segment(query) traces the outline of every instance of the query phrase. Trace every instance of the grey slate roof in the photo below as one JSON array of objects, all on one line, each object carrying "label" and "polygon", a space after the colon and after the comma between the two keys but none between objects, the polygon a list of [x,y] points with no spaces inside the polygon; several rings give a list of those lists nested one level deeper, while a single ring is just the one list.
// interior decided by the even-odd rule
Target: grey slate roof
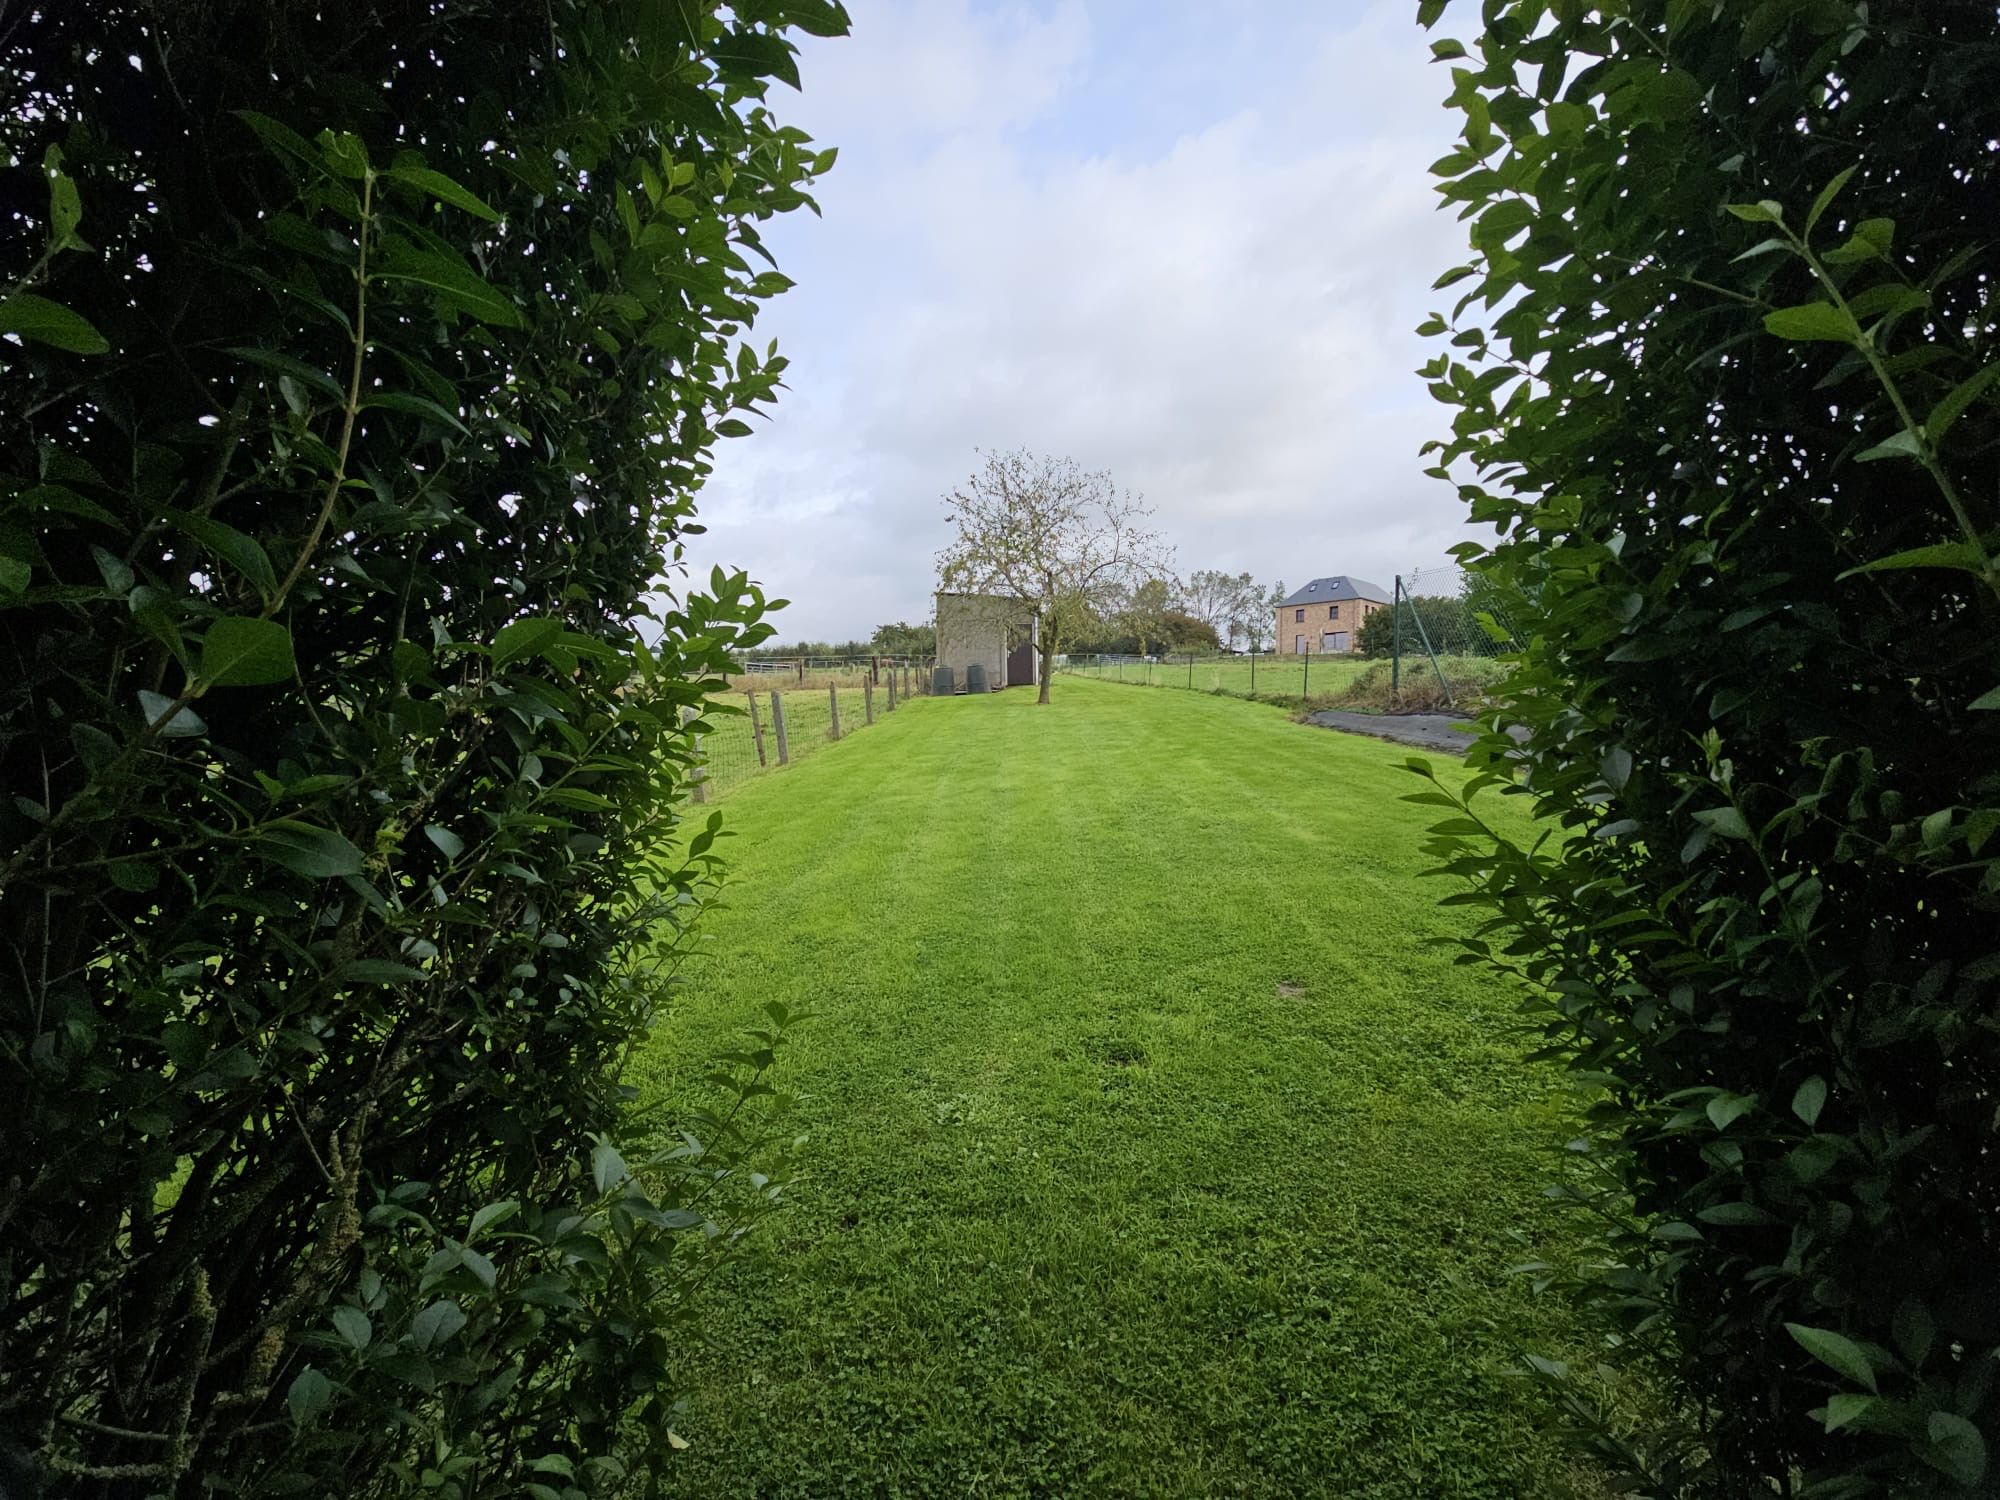
[{"label": "grey slate roof", "polygon": [[1383,603],[1392,602],[1388,593],[1379,586],[1365,580],[1342,575],[1316,579],[1294,591],[1283,602],[1283,607],[1324,602],[1338,602],[1357,599]]}]

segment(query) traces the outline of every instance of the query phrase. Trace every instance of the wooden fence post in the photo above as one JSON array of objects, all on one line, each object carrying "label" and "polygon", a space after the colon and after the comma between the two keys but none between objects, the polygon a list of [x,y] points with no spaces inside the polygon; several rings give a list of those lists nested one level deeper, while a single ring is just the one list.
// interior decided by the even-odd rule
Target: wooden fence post
[{"label": "wooden fence post", "polygon": [[782,766],[789,764],[789,756],[786,726],[782,706],[782,695],[776,690],[771,691],[771,704],[773,725],[777,742],[778,764]]},{"label": "wooden fence post", "polygon": [[872,725],[875,718],[874,714],[873,691],[874,683],[872,679],[865,679],[863,684],[864,696],[864,716],[866,725]]},{"label": "wooden fence post", "polygon": [[756,690],[747,691],[753,740],[758,761],[760,768],[767,765],[764,733],[758,708]]},{"label": "wooden fence post", "polygon": [[893,712],[897,705],[897,691],[896,674],[893,668],[887,678],[888,695],[887,702],[887,711]]},{"label": "wooden fence post", "polygon": [[828,688],[831,720],[830,739],[837,742],[841,737],[841,728],[837,685],[830,683]]}]

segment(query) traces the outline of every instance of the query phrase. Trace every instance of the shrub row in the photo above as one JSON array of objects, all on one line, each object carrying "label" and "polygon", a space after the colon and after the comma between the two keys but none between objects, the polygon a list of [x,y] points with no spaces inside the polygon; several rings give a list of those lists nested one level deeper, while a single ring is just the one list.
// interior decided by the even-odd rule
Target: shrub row
[{"label": "shrub row", "polygon": [[0,1108],[0,1422],[10,1466],[72,1494],[613,1494],[671,1454],[674,1353],[691,1275],[773,1191],[746,1176],[782,1016],[724,1069],[721,1116],[665,1138],[633,1119],[618,1076],[713,880],[713,828],[680,822],[695,683],[765,636],[760,593],[741,574],[668,585],[714,443],[775,392],[784,361],[739,337],[785,278],[758,266],[760,222],[798,206],[829,159],[764,107],[770,80],[797,81],[788,28],[842,29],[838,5],[670,0],[176,5],[108,0],[27,10],[3,25],[10,225],[0,302],[0,623]]},{"label": "shrub row", "polygon": [[[1994,289],[2000,282],[2000,38],[1991,7],[1936,0],[1888,8],[1838,0],[1644,0],[1616,8],[1486,0],[1471,41],[1439,40],[1465,130],[1436,173],[1470,227],[1475,259],[1440,279],[1456,300],[1424,329],[1450,342],[1424,371],[1454,419],[1436,462],[1497,539],[1463,549],[1526,641],[1476,757],[1472,797],[1437,786],[1438,848],[1486,923],[1462,956],[1527,978],[1535,1023],[1594,1100],[1567,1189],[1607,1227],[1597,1260],[1535,1271],[1582,1294],[1607,1320],[1607,1351],[1642,1360],[1679,1420],[1622,1418],[1585,1376],[1543,1363],[1579,1436],[1634,1494],[1816,1496],[1993,1493],[2000,1348],[2000,1178],[1993,1147],[2000,1088],[2000,509],[2000,410]],[[1496,835],[1478,811],[1492,793],[1530,798],[1545,836],[1530,845]]]}]

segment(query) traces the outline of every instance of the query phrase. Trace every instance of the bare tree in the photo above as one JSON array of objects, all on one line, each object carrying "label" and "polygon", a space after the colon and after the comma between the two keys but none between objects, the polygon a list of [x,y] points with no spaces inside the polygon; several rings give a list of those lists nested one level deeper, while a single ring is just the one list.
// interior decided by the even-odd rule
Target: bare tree
[{"label": "bare tree", "polygon": [[938,556],[942,585],[949,590],[1007,595],[1030,606],[1038,625],[1039,703],[1049,703],[1055,658],[1077,631],[1115,612],[1122,591],[1167,565],[1168,552],[1143,524],[1153,513],[1136,496],[1118,489],[1107,472],[1085,470],[1069,458],[1043,456],[1024,450],[984,454],[982,467],[943,500],[954,537]]}]

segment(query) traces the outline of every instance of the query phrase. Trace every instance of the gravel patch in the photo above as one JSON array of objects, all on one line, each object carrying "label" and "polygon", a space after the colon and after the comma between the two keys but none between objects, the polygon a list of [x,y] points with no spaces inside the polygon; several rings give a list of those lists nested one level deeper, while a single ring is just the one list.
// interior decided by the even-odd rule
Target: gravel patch
[{"label": "gravel patch", "polygon": [[[1351,711],[1329,710],[1308,714],[1304,721],[1316,726],[1375,737],[1423,749],[1463,755],[1476,736],[1463,716],[1454,714],[1376,714]],[[1517,738],[1525,737],[1525,732],[1517,727],[1514,731]]]}]

